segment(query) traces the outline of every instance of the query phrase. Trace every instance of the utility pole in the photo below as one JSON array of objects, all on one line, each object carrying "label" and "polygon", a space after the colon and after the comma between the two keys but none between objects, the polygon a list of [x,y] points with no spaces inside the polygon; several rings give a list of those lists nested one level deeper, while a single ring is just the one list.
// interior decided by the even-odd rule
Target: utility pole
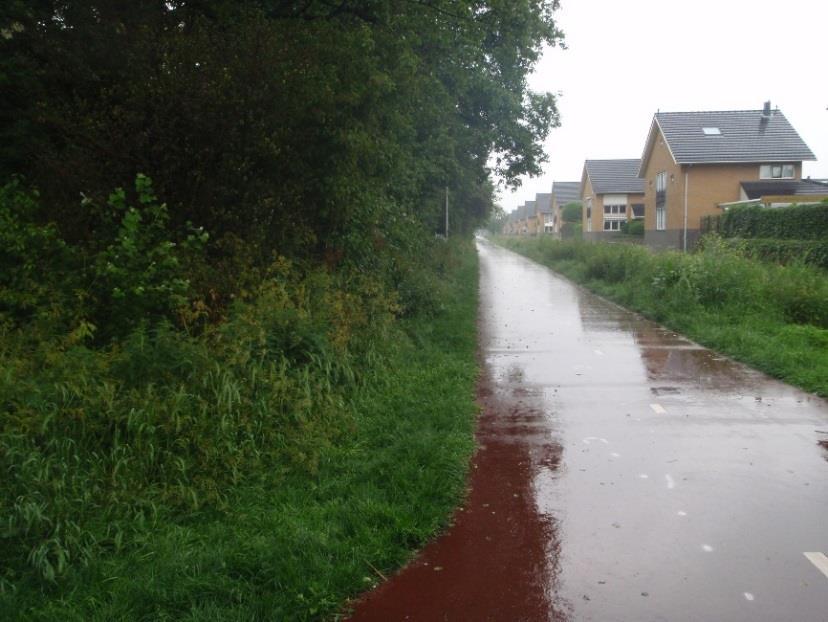
[{"label": "utility pole", "polygon": [[445,238],[448,239],[449,235],[449,190],[447,185],[445,188]]}]

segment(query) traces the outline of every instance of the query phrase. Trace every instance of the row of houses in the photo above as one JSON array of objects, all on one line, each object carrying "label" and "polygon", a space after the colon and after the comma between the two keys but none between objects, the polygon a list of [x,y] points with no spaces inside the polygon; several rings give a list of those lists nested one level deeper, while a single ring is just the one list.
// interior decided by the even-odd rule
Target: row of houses
[{"label": "row of houses", "polygon": [[505,227],[506,233],[525,235],[549,234],[560,236],[562,228],[561,209],[570,202],[581,203],[582,235],[586,240],[609,240],[620,232],[622,223],[639,219],[644,221],[644,240],[650,247],[690,249],[700,235],[701,221],[704,216],[718,214],[734,205],[755,204],[771,207],[828,199],[828,181],[802,179],[802,162],[816,160],[813,153],[781,112],[766,102],[762,109],[734,111],[656,112],[639,159],[586,160],[581,179],[577,182],[554,182],[551,193],[538,195],[510,214]]}]

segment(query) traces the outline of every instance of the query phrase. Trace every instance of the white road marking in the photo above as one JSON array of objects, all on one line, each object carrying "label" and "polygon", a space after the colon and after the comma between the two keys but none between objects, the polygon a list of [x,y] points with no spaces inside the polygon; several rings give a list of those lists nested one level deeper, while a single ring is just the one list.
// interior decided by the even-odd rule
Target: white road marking
[{"label": "white road marking", "polygon": [[687,514],[685,511],[681,510],[677,512],[678,517],[679,516],[683,516],[681,517],[687,516]]},{"label": "white road marking", "polygon": [[674,480],[670,474],[666,474],[665,477],[668,489],[672,489],[676,486]]},{"label": "white road marking", "polygon": [[707,544],[703,544],[702,547],[702,549],[706,552],[711,552],[715,549],[713,547]]},{"label": "white road marking", "polygon": [[641,479],[647,479],[650,477],[646,474],[642,473],[641,475],[640,473],[638,477]]},{"label": "white road marking", "polygon": [[616,452],[612,452],[610,455],[615,458],[618,458],[622,455]]},{"label": "white road marking", "polygon": [[754,601],[755,598],[753,594],[749,592],[744,592],[744,596],[747,601]]},{"label": "white road marking", "polygon": [[590,436],[592,437],[587,437],[583,439],[583,443],[590,445],[592,441],[599,441],[603,443],[604,444],[609,444],[607,439],[599,437],[594,437]]},{"label": "white road marking", "polygon": [[651,409],[657,414],[666,414],[666,409],[658,403],[653,403],[655,404],[650,404]]},{"label": "white road marking", "polygon": [[821,572],[828,578],[828,556],[820,552],[806,552],[802,554]]},{"label": "white road marking", "polygon": [[600,356],[604,356],[604,354],[601,350],[595,349],[594,351],[596,355]]}]

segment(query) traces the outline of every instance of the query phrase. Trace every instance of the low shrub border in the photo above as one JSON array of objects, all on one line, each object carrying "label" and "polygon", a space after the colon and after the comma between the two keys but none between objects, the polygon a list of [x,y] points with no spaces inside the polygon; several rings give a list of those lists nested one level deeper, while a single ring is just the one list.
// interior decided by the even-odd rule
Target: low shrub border
[{"label": "low shrub border", "polygon": [[702,253],[684,254],[675,252],[653,253],[641,246],[500,237],[497,242],[557,271],[596,292],[688,336],[696,341],[747,363],[769,374],[823,396],[828,396],[828,285],[828,276],[821,270],[800,264],[780,266],[752,260],[729,248],[725,242],[710,240]]}]

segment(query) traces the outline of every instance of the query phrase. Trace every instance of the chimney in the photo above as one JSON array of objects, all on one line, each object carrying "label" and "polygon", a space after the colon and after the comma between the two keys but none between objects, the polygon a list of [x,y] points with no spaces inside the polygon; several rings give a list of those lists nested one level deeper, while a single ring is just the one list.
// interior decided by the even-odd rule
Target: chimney
[{"label": "chimney", "polygon": [[764,106],[762,114],[762,118],[765,119],[770,119],[770,118],[772,114],[771,107],[771,103],[769,100],[764,103]]}]

